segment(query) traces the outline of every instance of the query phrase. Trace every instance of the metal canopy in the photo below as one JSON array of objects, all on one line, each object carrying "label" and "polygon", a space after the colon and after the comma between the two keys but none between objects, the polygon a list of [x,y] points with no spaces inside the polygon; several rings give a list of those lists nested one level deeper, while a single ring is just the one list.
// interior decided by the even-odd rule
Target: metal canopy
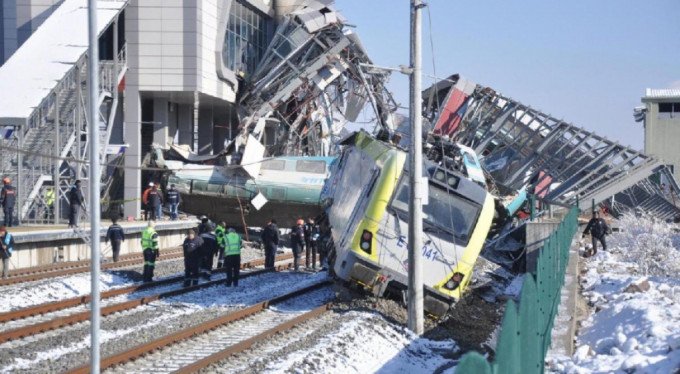
[{"label": "metal canopy", "polygon": [[496,184],[515,190],[527,185],[536,194],[550,201],[575,205],[577,198],[589,206],[591,201],[607,206],[616,214],[631,209],[643,209],[660,218],[667,219],[680,214],[680,210],[675,206],[680,190],[670,171],[661,161],[601,136],[553,117],[498,93],[491,88],[478,85],[470,92],[470,82],[456,75],[443,82],[436,84],[423,92],[425,115],[433,125],[430,142],[443,139],[462,143],[476,150],[481,157],[486,170],[490,172]]},{"label": "metal canopy", "polygon": [[328,2],[312,1],[284,17],[277,29],[255,72],[250,76],[246,76],[239,101],[240,120],[242,127],[240,145],[246,144],[248,133],[266,145],[267,155],[326,155],[334,153],[335,138],[341,136],[340,132],[346,123],[355,121],[358,114],[369,103],[376,115],[376,120],[381,127],[391,127],[391,114],[396,110],[396,105],[385,88],[386,74],[369,74],[362,71],[361,64],[372,63],[356,35],[345,27],[340,16]]}]

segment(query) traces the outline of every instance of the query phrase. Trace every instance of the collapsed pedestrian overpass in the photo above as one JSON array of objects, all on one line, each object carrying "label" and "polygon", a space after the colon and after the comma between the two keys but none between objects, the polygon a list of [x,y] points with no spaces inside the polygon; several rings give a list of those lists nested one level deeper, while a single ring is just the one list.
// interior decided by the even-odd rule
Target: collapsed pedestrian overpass
[{"label": "collapsed pedestrian overpass", "polygon": [[662,161],[572,124],[555,118],[536,109],[498,93],[494,89],[477,84],[456,74],[426,89],[423,94],[424,117],[431,122],[429,143],[434,144],[451,141],[464,144],[474,149],[481,157],[483,165],[497,186],[517,191],[524,186],[547,201],[573,205],[579,202],[582,208],[589,209],[592,202],[606,207],[616,215],[632,209],[643,210],[661,219],[675,218],[680,212],[676,204],[680,190],[671,172]]}]

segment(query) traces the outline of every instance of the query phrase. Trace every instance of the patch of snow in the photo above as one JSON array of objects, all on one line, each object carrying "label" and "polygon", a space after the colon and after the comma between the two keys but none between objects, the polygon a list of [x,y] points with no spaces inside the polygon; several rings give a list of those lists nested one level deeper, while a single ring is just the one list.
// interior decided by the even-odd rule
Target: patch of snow
[{"label": "patch of snow", "polygon": [[[83,273],[70,276],[60,277],[51,279],[49,282],[41,281],[37,284],[31,283],[5,287],[4,292],[0,294],[0,313],[36,305],[90,294],[91,278],[89,273]],[[111,289],[123,287],[131,284],[131,279],[114,273],[102,272],[100,276],[100,290],[103,292]]]},{"label": "patch of snow", "polygon": [[342,325],[333,333],[320,340],[313,349],[295,352],[285,358],[270,364],[263,372],[278,373],[288,372],[292,369],[298,372],[349,373],[429,373],[443,368],[451,369],[455,362],[443,355],[454,353],[458,349],[454,341],[434,341],[418,337],[403,327],[387,323],[378,314],[365,312],[350,312],[353,318]]},{"label": "patch of snow", "polygon": [[[546,369],[554,371],[568,373],[674,373],[680,368],[680,280],[677,270],[680,264],[678,235],[672,229],[672,225],[647,218],[624,217],[621,225],[626,231],[611,235],[612,248],[607,251],[598,251],[597,255],[585,260],[585,272],[581,277],[583,295],[592,307],[593,314],[583,321],[576,340],[576,351],[572,357],[548,353]],[[649,284],[649,290],[641,292],[623,291],[632,284],[639,284],[646,280]]]},{"label": "patch of snow", "polygon": [[677,225],[664,222],[649,216],[638,217],[631,215],[626,215],[621,218],[620,225],[625,230],[612,236],[610,242],[613,247],[622,249],[620,254],[623,259],[638,265],[640,273],[644,275],[675,276],[680,273],[680,235],[677,231]]}]

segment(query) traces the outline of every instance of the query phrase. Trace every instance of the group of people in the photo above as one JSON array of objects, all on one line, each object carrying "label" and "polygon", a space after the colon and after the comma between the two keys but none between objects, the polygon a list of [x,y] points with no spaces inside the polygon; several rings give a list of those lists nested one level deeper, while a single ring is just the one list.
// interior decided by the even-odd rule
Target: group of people
[{"label": "group of people", "polygon": [[220,222],[215,228],[206,216],[202,216],[198,228],[189,230],[183,244],[185,271],[185,277],[184,286],[194,286],[198,284],[199,277],[202,273],[205,278],[210,280],[215,256],[218,256],[218,268],[225,267],[227,287],[238,287],[241,259],[242,240],[239,234],[232,228],[226,228],[225,222]]},{"label": "group of people", "polygon": [[300,256],[305,252],[305,268],[308,270],[316,270],[317,260],[317,254],[319,254],[319,261],[322,265],[322,269],[325,269],[325,252],[320,246],[320,227],[313,218],[309,218],[306,224],[301,217],[296,221],[296,225],[291,228],[290,239],[291,237],[291,245],[294,257],[294,267],[295,271],[299,271],[300,263]]},{"label": "group of people", "polygon": [[178,220],[178,208],[181,201],[180,193],[172,183],[164,197],[158,183],[150,182],[146,190],[143,192],[142,199],[146,220],[153,221],[162,219],[163,215],[162,209],[164,203],[167,203],[171,220]]},{"label": "group of people", "polygon": [[[0,204],[3,209],[5,227],[10,227],[14,226],[14,213],[17,197],[17,193],[16,188],[12,185],[9,177],[2,178],[3,186],[0,192]],[[68,227],[73,228],[78,227],[80,209],[84,207],[85,202],[81,187],[81,180],[76,180],[74,184],[69,190],[67,194],[69,211],[69,220]],[[45,195],[45,219],[49,219],[54,217],[54,203],[56,194],[53,187],[49,186],[46,190]]]}]

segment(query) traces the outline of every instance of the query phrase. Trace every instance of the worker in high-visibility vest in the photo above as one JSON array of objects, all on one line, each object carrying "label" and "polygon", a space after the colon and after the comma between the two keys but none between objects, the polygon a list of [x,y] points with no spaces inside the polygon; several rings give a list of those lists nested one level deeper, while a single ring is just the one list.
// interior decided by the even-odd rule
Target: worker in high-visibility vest
[{"label": "worker in high-visibility vest", "polygon": [[55,192],[53,187],[50,186],[46,188],[44,197],[45,201],[45,206],[46,208],[44,214],[44,218],[45,220],[49,220],[53,218],[54,216],[54,208],[55,196]]},{"label": "worker in high-visibility vest", "polygon": [[215,230],[215,235],[217,242],[219,254],[218,257],[218,264],[217,268],[222,268],[224,265],[224,255],[226,247],[226,222],[220,222]]},{"label": "worker in high-visibility vest", "polygon": [[235,231],[233,228],[229,228],[228,233],[225,239],[226,244],[224,252],[224,264],[226,272],[226,286],[231,287],[232,283],[236,288],[238,285],[241,256],[240,257],[242,243],[241,238]]},{"label": "worker in high-visibility vest", "polygon": [[141,243],[143,251],[144,262],[143,277],[143,282],[151,282],[152,280],[155,267],[155,263],[156,259],[159,255],[158,235],[154,228],[155,225],[153,221],[149,221],[146,229],[142,232]]}]

